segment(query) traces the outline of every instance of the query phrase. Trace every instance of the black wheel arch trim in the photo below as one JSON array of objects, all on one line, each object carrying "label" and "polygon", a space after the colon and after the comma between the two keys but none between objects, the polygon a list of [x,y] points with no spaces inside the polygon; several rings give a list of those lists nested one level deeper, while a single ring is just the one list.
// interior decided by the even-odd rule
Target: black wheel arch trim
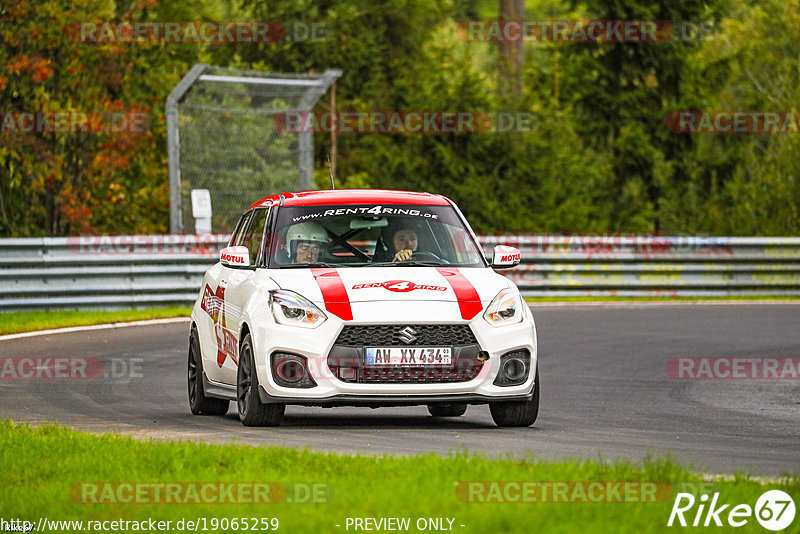
[{"label": "black wheel arch trim", "polygon": [[205,371],[203,371],[202,376],[204,391],[206,396],[218,398],[236,402],[237,400],[236,387],[211,381],[207,376]]}]

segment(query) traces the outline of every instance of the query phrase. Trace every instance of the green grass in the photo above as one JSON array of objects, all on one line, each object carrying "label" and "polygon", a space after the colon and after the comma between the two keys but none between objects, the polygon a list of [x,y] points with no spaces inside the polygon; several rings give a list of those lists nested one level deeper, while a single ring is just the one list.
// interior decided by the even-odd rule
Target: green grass
[{"label": "green grass", "polygon": [[185,307],[172,307],[137,310],[107,311],[45,311],[6,313],[0,314],[0,335],[64,327],[93,325],[98,324],[135,321],[139,320],[190,316],[191,308]]},{"label": "green grass", "polygon": [[781,300],[800,301],[800,296],[767,296],[747,295],[745,296],[713,296],[709,297],[683,296],[644,296],[636,297],[614,296],[581,296],[559,297],[525,297],[525,301],[529,303],[544,302],[638,302],[661,301],[726,301],[749,300]]},{"label": "green grass", "polygon": [[[680,491],[695,488],[697,494],[720,492],[721,502],[753,504],[766,489],[782,489],[798,500],[800,480],[793,475],[765,484],[743,476],[710,482],[667,459],[647,459],[640,467],[621,462],[608,464],[597,460],[548,462],[535,459],[492,459],[460,453],[445,457],[434,454],[409,457],[347,456],[277,448],[200,444],[189,442],[147,442],[110,434],[92,435],[57,426],[32,427],[0,422],[0,485],[3,489],[0,518],[22,518],[36,523],[42,516],[52,520],[177,520],[181,518],[262,517],[280,519],[279,532],[345,532],[346,517],[401,517],[420,518],[455,518],[453,531],[466,533],[511,532],[664,532],[674,498],[671,491],[659,503],[465,503],[457,493],[458,483],[470,481],[634,481],[667,482]],[[115,483],[228,482],[276,483],[290,488],[292,484],[318,484],[328,496],[314,503],[222,504],[84,503],[81,499],[82,487],[105,482]],[[740,532],[764,532],[753,517]],[[263,432],[292,432],[281,428]]]}]

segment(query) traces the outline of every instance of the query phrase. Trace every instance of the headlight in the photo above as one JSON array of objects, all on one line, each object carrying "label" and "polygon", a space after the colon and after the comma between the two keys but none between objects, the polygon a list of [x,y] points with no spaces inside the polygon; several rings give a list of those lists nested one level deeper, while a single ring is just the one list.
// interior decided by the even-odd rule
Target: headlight
[{"label": "headlight", "polygon": [[483,316],[485,320],[495,327],[518,323],[522,321],[523,317],[522,303],[518,292],[511,289],[504,289],[498,293],[486,310]]},{"label": "headlight", "polygon": [[282,290],[274,290],[270,292],[269,305],[275,321],[280,324],[308,328],[315,328],[321,325],[328,318],[325,314],[309,300],[302,296],[294,292]]}]

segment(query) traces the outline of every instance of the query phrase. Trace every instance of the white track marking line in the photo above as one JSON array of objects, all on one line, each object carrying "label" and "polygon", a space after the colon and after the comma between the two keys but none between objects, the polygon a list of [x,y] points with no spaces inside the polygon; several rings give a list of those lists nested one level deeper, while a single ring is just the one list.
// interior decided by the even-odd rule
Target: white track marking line
[{"label": "white track marking line", "polygon": [[0,336],[0,341],[11,340],[46,335],[77,332],[139,326],[162,324],[166,324],[190,321],[190,317],[172,318],[134,321],[128,322],[122,322],[93,325],[71,327],[43,330],[19,333]]}]

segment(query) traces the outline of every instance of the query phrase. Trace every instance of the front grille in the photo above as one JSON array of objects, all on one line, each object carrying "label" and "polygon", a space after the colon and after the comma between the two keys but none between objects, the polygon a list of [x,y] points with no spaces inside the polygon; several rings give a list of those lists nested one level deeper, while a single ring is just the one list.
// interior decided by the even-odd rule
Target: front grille
[{"label": "front grille", "polygon": [[[478,343],[471,329],[468,324],[450,325],[441,325],[397,324],[393,325],[345,325],[334,345],[355,346],[430,346],[472,345]],[[406,327],[411,327],[415,332],[416,339],[410,343],[405,343],[398,338],[399,332]]]}]

